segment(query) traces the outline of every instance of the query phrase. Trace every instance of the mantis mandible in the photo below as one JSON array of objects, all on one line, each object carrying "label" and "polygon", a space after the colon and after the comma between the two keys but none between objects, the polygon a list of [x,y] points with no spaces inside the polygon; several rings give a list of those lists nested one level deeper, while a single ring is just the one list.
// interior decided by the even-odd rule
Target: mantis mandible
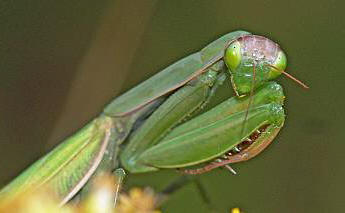
[{"label": "mantis mandible", "polygon": [[[187,174],[199,174],[220,167],[231,168],[228,164],[247,160],[257,155],[270,144],[283,126],[285,117],[283,108],[284,94],[280,85],[272,81],[283,73],[307,88],[304,84],[285,72],[287,61],[285,54],[277,44],[265,37],[254,35],[244,31],[237,31],[226,34],[201,50],[180,60],[118,97],[105,107],[103,112],[75,134],[66,139],[58,146],[27,169],[0,192],[0,198],[12,198],[24,192],[46,186],[51,187],[61,200],[61,205],[67,202],[82,189],[91,177],[106,171],[113,171],[121,166],[131,173],[147,172],[162,169],[176,169]],[[231,83],[236,95],[208,111],[188,121],[191,115],[203,108],[216,92],[217,87],[227,79],[229,74]]]}]

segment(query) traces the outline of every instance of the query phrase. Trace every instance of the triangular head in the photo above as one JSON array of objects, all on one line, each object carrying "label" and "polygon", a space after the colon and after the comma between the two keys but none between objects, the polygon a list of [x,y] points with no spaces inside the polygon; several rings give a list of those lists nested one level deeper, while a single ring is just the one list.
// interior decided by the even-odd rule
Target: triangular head
[{"label": "triangular head", "polygon": [[229,42],[224,54],[224,61],[228,68],[231,75],[231,79],[232,85],[237,96],[244,96],[248,94],[253,90],[261,86],[266,82],[275,79],[282,73],[293,79],[307,89],[305,85],[284,71],[287,65],[287,59],[285,54],[278,44],[267,38],[257,35],[243,35]]}]

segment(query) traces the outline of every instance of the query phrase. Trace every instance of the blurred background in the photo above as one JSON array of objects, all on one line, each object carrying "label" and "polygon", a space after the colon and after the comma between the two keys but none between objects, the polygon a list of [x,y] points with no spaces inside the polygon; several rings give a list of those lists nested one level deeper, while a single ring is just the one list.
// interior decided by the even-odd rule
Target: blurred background
[{"label": "blurred background", "polygon": [[[338,0],[310,1],[276,1],[272,0],[254,1],[236,1],[228,0],[206,1],[197,0],[181,1],[118,1],[104,0],[94,1],[62,0],[58,1],[42,0],[27,1],[1,1],[0,9],[0,188],[8,182],[34,161],[49,151],[64,138],[74,132],[100,113],[105,105],[113,98],[146,79],[177,60],[200,49],[225,33],[239,29],[266,36],[279,43],[288,55],[288,71],[309,85],[312,89],[305,91],[289,79],[282,77],[278,80],[285,88],[287,119],[285,126],[273,144],[255,159],[233,166],[240,175],[234,176],[225,170],[215,170],[199,177],[213,203],[223,213],[234,207],[239,207],[246,212],[342,212],[344,208],[344,181],[345,176],[344,161],[344,105],[345,74],[344,45],[345,32],[343,4]],[[163,208],[164,212],[209,212],[193,184],[189,185],[173,195]],[[157,190],[161,189],[178,175],[175,171],[165,171],[128,177],[126,189],[132,186],[152,186]],[[214,104],[231,95],[233,91],[222,89]]]}]

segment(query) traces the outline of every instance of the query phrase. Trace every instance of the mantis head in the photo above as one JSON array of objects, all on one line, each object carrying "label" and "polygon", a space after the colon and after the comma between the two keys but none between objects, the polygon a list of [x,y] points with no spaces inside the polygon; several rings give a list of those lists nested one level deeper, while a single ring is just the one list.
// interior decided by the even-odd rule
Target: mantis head
[{"label": "mantis head", "polygon": [[278,44],[264,37],[256,35],[244,35],[230,42],[225,50],[224,59],[225,63],[229,69],[231,76],[232,85],[237,96],[244,96],[262,85],[266,82],[274,79],[283,73],[307,89],[308,87],[284,71],[287,65],[287,59],[285,54]]}]

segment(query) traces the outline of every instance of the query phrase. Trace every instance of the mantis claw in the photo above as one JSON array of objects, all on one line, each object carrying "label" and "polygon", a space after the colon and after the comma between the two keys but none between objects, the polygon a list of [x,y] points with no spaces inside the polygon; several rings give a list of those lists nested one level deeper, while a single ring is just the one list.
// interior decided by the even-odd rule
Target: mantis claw
[{"label": "mantis claw", "polygon": [[224,165],[224,168],[228,169],[233,175],[237,175],[237,172],[229,165]]}]

